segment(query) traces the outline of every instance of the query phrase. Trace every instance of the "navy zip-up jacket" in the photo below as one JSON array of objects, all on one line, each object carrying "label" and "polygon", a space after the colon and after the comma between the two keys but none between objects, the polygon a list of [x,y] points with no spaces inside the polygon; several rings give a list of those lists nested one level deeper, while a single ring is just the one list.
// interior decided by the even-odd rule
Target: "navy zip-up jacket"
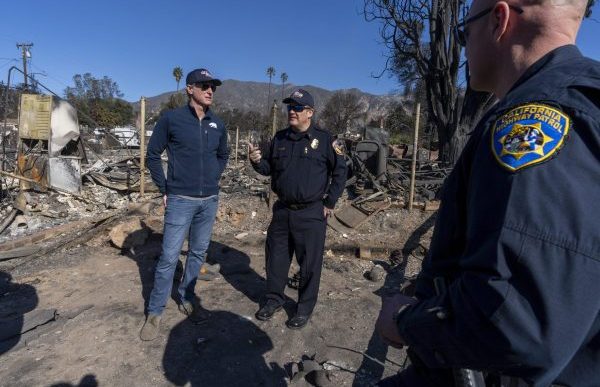
[{"label": "navy zip-up jacket", "polygon": [[[147,165],[153,180],[162,194],[176,194],[188,196],[209,196],[218,194],[219,190],[218,183],[227,163],[229,155],[227,145],[227,132],[224,124],[210,109],[206,111],[205,115],[200,121],[193,107],[186,106],[168,111],[163,115],[156,125],[148,145],[147,156]],[[164,174],[161,161],[161,154],[166,148],[168,159],[167,177]]]}]

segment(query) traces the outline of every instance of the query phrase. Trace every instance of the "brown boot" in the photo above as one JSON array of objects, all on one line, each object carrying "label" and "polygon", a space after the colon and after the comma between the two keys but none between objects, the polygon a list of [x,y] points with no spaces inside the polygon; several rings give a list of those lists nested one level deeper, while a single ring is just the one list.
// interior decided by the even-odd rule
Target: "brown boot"
[{"label": "brown boot", "polygon": [[144,341],[150,341],[156,339],[158,336],[161,316],[157,315],[148,315],[140,333],[140,339]]},{"label": "brown boot", "polygon": [[211,281],[219,277],[219,275],[218,271],[216,272],[210,270],[212,269],[207,268],[203,265],[200,270],[197,279],[203,281]]},{"label": "brown boot", "polygon": [[208,321],[209,315],[208,311],[202,308],[198,302],[193,303],[188,301],[184,301],[178,305],[179,311],[184,314],[195,324],[200,324],[204,323]]}]

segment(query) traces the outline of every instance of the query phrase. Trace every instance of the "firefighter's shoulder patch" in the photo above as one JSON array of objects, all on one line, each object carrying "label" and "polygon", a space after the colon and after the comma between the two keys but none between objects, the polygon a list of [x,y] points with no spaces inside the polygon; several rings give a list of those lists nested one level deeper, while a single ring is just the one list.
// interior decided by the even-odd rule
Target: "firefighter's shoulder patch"
[{"label": "firefighter's shoulder patch", "polygon": [[344,144],[342,140],[337,139],[333,141],[332,146],[336,154],[341,156],[345,154],[344,149]]}]

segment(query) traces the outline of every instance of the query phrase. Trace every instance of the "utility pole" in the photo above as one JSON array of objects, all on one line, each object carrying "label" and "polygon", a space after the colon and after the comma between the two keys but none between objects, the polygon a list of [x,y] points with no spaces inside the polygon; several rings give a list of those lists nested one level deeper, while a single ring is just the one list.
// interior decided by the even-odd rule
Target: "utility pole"
[{"label": "utility pole", "polygon": [[33,48],[33,43],[16,43],[17,49],[21,49],[22,53],[23,66],[24,80],[24,87],[27,91],[28,88],[27,69],[27,58],[31,58],[31,54],[29,50],[32,46]]}]

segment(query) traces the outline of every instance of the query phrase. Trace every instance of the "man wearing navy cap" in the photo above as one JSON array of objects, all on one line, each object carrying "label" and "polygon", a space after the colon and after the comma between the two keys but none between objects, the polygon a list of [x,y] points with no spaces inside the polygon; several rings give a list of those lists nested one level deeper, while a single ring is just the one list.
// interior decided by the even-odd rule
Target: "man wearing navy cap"
[{"label": "man wearing navy cap", "polygon": [[258,148],[250,145],[250,158],[255,171],[271,177],[271,185],[278,198],[273,208],[273,217],[267,233],[266,252],[267,291],[264,302],[256,314],[257,320],[268,320],[281,308],[285,300],[284,292],[292,257],[295,253],[300,269],[299,295],[296,313],[286,324],[290,329],[301,329],[308,322],[317,301],[323,256],[327,219],[332,213],[336,202],[345,187],[346,169],[342,148],[335,142],[330,133],[314,126],[311,121],[314,113],[314,99],[306,90],[298,89],[282,102],[287,104],[289,127],[277,132],[264,156]]},{"label": "man wearing navy cap", "polygon": [[[205,259],[218,206],[219,180],[228,160],[227,133],[224,123],[210,110],[216,88],[221,85],[221,80],[214,78],[207,69],[195,69],[186,76],[187,106],[165,112],[155,127],[148,145],[147,164],[154,182],[162,193],[165,208],[162,253],[156,267],[154,286],[148,302],[147,317],[140,334],[141,340],[152,340],[157,338],[161,314],[170,296],[175,269],[184,240],[189,234],[189,249],[184,271],[178,290],[180,311],[197,323],[206,319],[194,291],[199,271]],[[166,177],[162,169],[161,154],[166,148],[168,156],[168,168]]]}]

